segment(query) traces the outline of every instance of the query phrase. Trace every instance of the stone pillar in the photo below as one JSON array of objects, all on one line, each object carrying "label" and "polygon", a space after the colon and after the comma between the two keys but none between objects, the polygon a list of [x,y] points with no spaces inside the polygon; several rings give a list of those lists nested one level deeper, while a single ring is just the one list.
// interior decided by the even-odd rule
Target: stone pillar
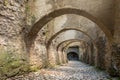
[{"label": "stone pillar", "polygon": [[63,51],[62,53],[61,51],[62,55],[61,57],[63,58],[63,64],[67,63],[68,61],[67,57],[67,53]]},{"label": "stone pillar", "polygon": [[111,49],[111,54],[110,52],[111,56],[109,57],[111,57],[110,64],[107,70],[110,74],[112,76],[117,77],[115,76],[120,76],[120,44],[113,43],[111,46],[110,51]]},{"label": "stone pillar", "polygon": [[91,52],[90,57],[90,65],[94,65],[94,51],[96,51],[93,44],[91,42],[90,49]]},{"label": "stone pillar", "polygon": [[118,76],[119,75],[120,77],[120,0],[114,0],[116,1],[115,4],[115,20],[114,33],[114,43],[112,43],[111,50],[112,50],[111,55],[111,69],[112,67],[111,71],[111,75],[116,76]]},{"label": "stone pillar", "polygon": [[51,67],[52,67],[59,64],[60,63],[59,58],[59,56],[54,46],[52,45],[48,48],[47,49],[48,53],[47,51],[48,57],[48,66]]},{"label": "stone pillar", "polygon": [[61,51],[57,50],[59,51],[57,52],[59,57],[58,60],[59,58],[59,64],[62,64],[62,56],[61,58],[62,54]]},{"label": "stone pillar", "polygon": [[115,20],[114,33],[115,42],[120,43],[120,0],[114,0],[116,1],[115,8],[116,12],[115,13]]},{"label": "stone pillar", "polygon": [[96,67],[97,67],[101,69],[105,69],[105,60],[106,50],[105,52],[106,44],[105,46],[106,42],[106,41],[105,37],[99,37],[97,41],[96,42],[96,46],[98,50],[98,52],[96,54],[96,65],[95,63]]}]

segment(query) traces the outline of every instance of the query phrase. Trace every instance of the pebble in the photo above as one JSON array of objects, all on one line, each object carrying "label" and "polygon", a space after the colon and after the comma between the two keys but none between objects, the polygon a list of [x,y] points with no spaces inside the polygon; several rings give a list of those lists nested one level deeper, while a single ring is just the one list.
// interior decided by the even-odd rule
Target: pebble
[{"label": "pebble", "polygon": [[58,66],[54,68],[50,69],[41,69],[41,70],[37,72],[33,72],[26,75],[17,76],[7,79],[8,80],[120,80],[116,78],[117,79],[111,79],[113,78],[109,76],[106,72],[102,71],[98,71],[93,67],[78,61],[69,61],[68,64],[66,64],[62,66]]}]

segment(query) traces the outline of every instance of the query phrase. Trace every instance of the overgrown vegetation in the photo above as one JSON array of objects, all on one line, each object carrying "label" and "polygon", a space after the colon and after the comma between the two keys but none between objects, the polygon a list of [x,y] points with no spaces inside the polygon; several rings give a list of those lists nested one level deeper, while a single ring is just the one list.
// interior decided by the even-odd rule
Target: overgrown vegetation
[{"label": "overgrown vegetation", "polygon": [[6,51],[1,47],[0,48],[0,80],[4,78],[10,77],[21,74],[25,73],[29,71],[29,65],[27,61],[27,60],[20,58],[18,54],[17,56],[17,52],[15,56],[15,54],[11,54]]},{"label": "overgrown vegetation", "polygon": [[29,69],[30,72],[35,72],[41,69],[40,68],[39,66],[31,66]]}]

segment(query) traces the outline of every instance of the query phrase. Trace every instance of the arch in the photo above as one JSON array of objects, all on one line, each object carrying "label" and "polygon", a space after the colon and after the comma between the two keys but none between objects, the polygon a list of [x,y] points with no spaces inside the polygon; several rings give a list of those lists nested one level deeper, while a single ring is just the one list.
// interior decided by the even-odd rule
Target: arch
[{"label": "arch", "polygon": [[81,30],[76,28],[65,28],[61,30],[56,33],[48,40],[47,45],[47,47],[48,49],[51,44],[53,39],[58,35],[63,32],[70,30],[75,30],[83,33],[87,36],[93,41],[93,40],[88,34]]},{"label": "arch", "polygon": [[[75,42],[80,42],[81,41],[85,42],[86,41],[82,40],[76,39],[72,41],[72,39],[70,39],[65,41],[62,43],[61,41],[61,45],[66,42],[71,41],[63,47],[61,51],[63,52],[64,49],[69,45]],[[96,45],[92,42],[92,45],[93,43],[96,48]],[[58,52],[58,50],[60,46],[59,46],[57,50]],[[87,45],[89,45],[88,43]],[[86,42],[86,43],[87,43],[88,42]]]},{"label": "arch", "polygon": [[40,28],[44,28],[42,27],[50,21],[59,16],[66,14],[74,14],[79,15],[85,17],[89,19],[98,25],[108,38],[110,40],[114,39],[112,38],[112,34],[111,33],[107,27],[107,26],[104,25],[103,22],[102,22],[92,15],[85,11],[79,9],[71,8],[61,8],[63,9],[54,10],[54,11],[49,13],[42,17],[39,21],[35,23],[33,27],[32,27],[27,35],[27,39],[30,40],[34,40],[32,39],[36,38],[37,34],[39,31],[40,30],[42,29]]},{"label": "arch", "polygon": [[[80,42],[80,41],[84,41],[84,40],[80,40],[80,39],[69,39],[69,40],[66,40],[58,44],[56,48],[57,49],[57,52],[60,46],[61,46],[63,43],[69,42],[68,44],[67,43],[65,47],[67,47],[70,44],[74,42]],[[70,42],[69,41],[70,41]]]},{"label": "arch", "polygon": [[[62,50],[62,51],[66,49],[66,47],[75,42],[80,42],[79,39],[78,41],[74,41],[70,42],[63,47]],[[84,42],[84,41],[83,40],[83,42]]]}]

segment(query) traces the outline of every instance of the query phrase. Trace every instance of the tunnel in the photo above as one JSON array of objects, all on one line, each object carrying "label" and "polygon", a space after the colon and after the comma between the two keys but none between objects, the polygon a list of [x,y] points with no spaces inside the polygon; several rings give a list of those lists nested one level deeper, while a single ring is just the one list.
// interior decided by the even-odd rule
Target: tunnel
[{"label": "tunnel", "polygon": [[70,61],[78,61],[79,59],[79,57],[77,53],[73,52],[69,52],[68,54],[67,52],[67,59]]}]

